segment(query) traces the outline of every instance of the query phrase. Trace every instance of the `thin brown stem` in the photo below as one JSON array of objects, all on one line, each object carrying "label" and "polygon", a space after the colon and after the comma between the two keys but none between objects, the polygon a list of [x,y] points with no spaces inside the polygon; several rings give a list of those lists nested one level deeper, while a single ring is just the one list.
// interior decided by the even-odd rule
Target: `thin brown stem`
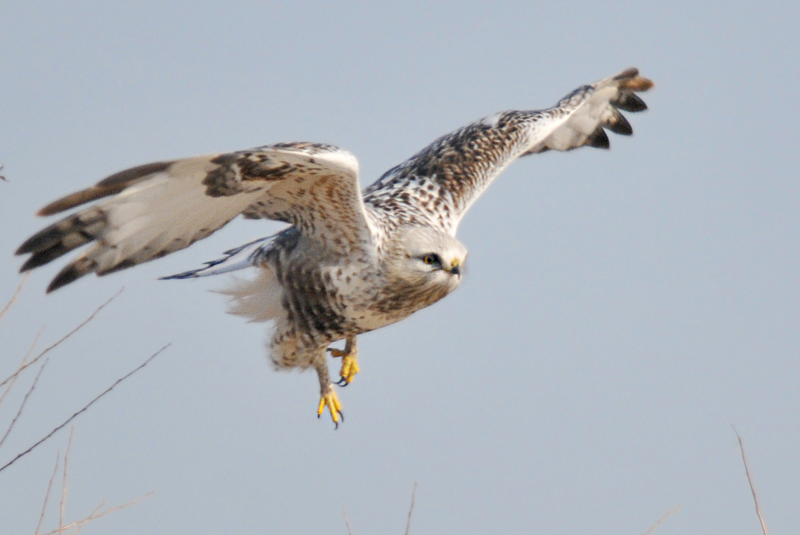
[{"label": "thin brown stem", "polygon": [[35,535],[39,535],[41,527],[43,523],[45,516],[48,502],[52,487],[60,462],[60,451],[58,451],[57,456],[56,463],[52,474],[48,484],[47,489],[40,516],[39,521],[36,528]]},{"label": "thin brown stem", "polygon": [[103,392],[97,396],[80,410],[76,412],[64,422],[55,428],[47,435],[34,444],[26,450],[19,454],[0,468],[0,473],[18,460],[32,451],[50,438],[57,432],[67,425],[78,416],[84,412],[96,402],[106,395],[118,385],[125,380],[143,368],[162,352],[172,344],[167,344],[151,356],[140,365],[127,374],[116,381],[108,388]]},{"label": "thin brown stem", "polygon": [[[96,507],[92,511],[89,516],[93,516],[97,514],[105,505],[105,500],[104,500]],[[75,532],[73,533],[77,533],[82,530],[83,527],[85,527],[86,523],[85,523],[76,527]]]},{"label": "thin brown stem", "polygon": [[345,509],[343,507],[343,513],[348,535],[353,535],[347,514]]},{"label": "thin brown stem", "polygon": [[123,288],[107,301],[101,305],[85,320],[70,332],[55,343],[44,350],[32,360],[26,364],[22,366],[14,373],[1,382],[0,383],[0,387],[12,380],[23,371],[34,364],[46,354],[77,332],[87,324],[105,307],[109,304],[121,294],[124,288]]},{"label": "thin brown stem", "polygon": [[655,530],[657,528],[672,515],[679,511],[681,505],[678,505],[666,513],[659,519],[648,529],[641,535],[648,535],[652,534]]},{"label": "thin brown stem", "polygon": [[2,438],[0,438],[0,447],[1,447],[9,435],[21,415],[26,404],[30,396],[33,392],[44,369],[49,361],[49,358],[42,365],[28,391],[25,395],[16,414],[10,424]]},{"label": "thin brown stem", "polygon": [[[28,359],[32,353],[40,338],[42,333],[43,333],[44,327],[42,327],[36,336],[28,351],[25,356],[22,360],[18,369],[19,371],[21,367],[25,365]],[[1,405],[11,390],[18,377],[18,375],[8,383],[6,388],[0,396],[0,405]]]},{"label": "thin brown stem", "polygon": [[735,428],[733,428],[737,438],[742,460],[744,465],[746,475],[750,488],[752,494],[756,512],[764,535],[768,535],[768,531],[762,514],[756,490],[752,480],[746,455],[743,441]]},{"label": "thin brown stem", "polygon": [[[0,313],[0,321],[3,318],[16,300],[18,296],[25,284],[31,272],[27,272],[24,276],[18,286],[14,293],[9,301]],[[0,165],[0,171],[2,168]]]},{"label": "thin brown stem", "polygon": [[73,522],[58,529],[48,532],[42,535],[51,535],[60,534],[69,529],[76,528],[76,532],[82,528],[86,524],[91,521],[111,513],[138,503],[152,495],[156,491],[150,491],[136,499],[121,505],[109,508],[96,513],[94,513],[81,520]]},{"label": "thin brown stem", "polygon": [[412,492],[411,501],[410,507],[407,519],[407,523],[405,533],[405,535],[409,535],[412,516],[413,511],[415,503],[415,498],[417,487],[417,482],[415,481]]},{"label": "thin brown stem", "polygon": [[68,466],[74,435],[74,425],[70,431],[70,435],[67,448],[64,459],[64,463],[62,483],[62,493],[60,505],[59,522],[59,528],[63,531],[64,520],[68,482]]}]

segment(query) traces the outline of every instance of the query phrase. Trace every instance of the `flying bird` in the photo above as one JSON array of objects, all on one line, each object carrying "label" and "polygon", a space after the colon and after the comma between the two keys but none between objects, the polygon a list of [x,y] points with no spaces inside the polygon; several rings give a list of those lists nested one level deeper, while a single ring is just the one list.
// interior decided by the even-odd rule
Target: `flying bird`
[{"label": "flying bird", "polygon": [[[344,414],[329,374],[325,353],[342,358],[339,386],[349,385],[358,371],[356,336],[396,322],[442,299],[460,285],[467,250],[454,236],[465,212],[507,165],[519,157],[554,150],[565,151],[584,146],[609,148],[606,130],[623,135],[632,135],[632,127],[619,110],[638,112],[647,107],[637,94],[654,86],[633,67],[617,75],[575,89],[551,108],[537,111],[504,111],[484,118],[440,138],[360,191],[357,160],[351,153],[330,145],[304,142],[278,143],[248,150],[147,164],[113,174],[91,187],[56,200],[39,211],[40,216],[50,216],[97,200],[35,234],[21,245],[15,254],[30,254],[20,271],[40,267],[79,247],[90,245],[55,277],[47,289],[51,292],[89,273],[104,275],[170,254],[212,234],[239,215],[288,222],[284,231],[225,252],[225,256],[200,268],[166,278],[187,279],[255,267],[253,280],[238,280],[225,291],[231,298],[231,312],[254,320],[275,322],[268,348],[276,368],[315,368],[321,390],[317,416],[327,407],[336,426]],[[330,348],[331,344],[344,339],[344,350]]]}]

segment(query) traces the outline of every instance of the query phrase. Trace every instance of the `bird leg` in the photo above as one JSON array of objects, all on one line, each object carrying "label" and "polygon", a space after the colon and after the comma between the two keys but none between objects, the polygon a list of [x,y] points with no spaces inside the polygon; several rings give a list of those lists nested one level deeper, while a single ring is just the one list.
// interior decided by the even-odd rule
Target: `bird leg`
[{"label": "bird leg", "polygon": [[341,378],[336,384],[340,386],[347,386],[353,379],[360,369],[357,362],[357,355],[356,336],[347,336],[344,350],[340,350],[333,348],[329,348],[328,350],[334,358],[342,357],[342,365],[340,373]]},{"label": "bird leg", "polygon": [[321,390],[321,397],[318,408],[318,419],[322,414],[327,405],[336,427],[338,429],[339,419],[344,420],[344,416],[341,410],[341,404],[335,391],[330,379],[324,352],[314,359],[313,364],[317,372]]}]

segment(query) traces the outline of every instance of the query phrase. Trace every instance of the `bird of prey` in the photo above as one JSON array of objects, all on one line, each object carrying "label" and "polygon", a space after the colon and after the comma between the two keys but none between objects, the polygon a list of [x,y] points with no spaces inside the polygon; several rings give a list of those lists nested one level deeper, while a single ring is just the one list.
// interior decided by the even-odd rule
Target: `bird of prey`
[{"label": "bird of prey", "polygon": [[[274,328],[268,348],[276,368],[315,368],[319,380],[320,398],[317,413],[319,417],[327,407],[336,426],[342,417],[340,402],[329,376],[325,352],[342,358],[339,386],[348,385],[358,371],[356,336],[393,323],[440,300],[459,286],[468,250],[454,237],[463,215],[504,168],[519,157],[551,150],[565,151],[584,146],[609,148],[608,131],[629,136],[633,128],[618,110],[637,112],[647,108],[637,93],[648,90],[653,84],[632,68],[617,75],[575,89],[551,108],[537,111],[504,111],[484,118],[440,138],[404,162],[391,169],[363,191],[359,188],[357,159],[350,153],[330,145],[304,142],[278,143],[248,150],[147,164],[113,174],[91,187],[54,201],[38,212],[45,217],[97,200],[37,233],[21,245],[16,254],[30,254],[20,271],[37,268],[83,245],[91,244],[56,276],[47,289],[51,292],[91,272],[101,276],[170,254],[212,234],[238,215],[288,222],[284,231],[226,252],[224,258],[207,263],[204,267],[165,278],[184,279],[255,267],[253,280],[237,281],[226,291],[231,297],[231,312],[258,321],[274,321]],[[343,350],[328,348],[339,339],[346,342]]]}]

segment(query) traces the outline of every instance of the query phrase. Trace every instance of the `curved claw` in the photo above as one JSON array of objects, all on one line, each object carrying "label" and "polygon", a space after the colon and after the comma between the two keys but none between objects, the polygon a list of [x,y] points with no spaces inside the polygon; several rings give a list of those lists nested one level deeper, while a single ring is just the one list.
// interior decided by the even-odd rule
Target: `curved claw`
[{"label": "curved claw", "polygon": [[341,404],[335,391],[332,385],[329,385],[327,389],[322,393],[318,408],[318,417],[319,419],[327,406],[336,427],[338,430],[339,419],[344,420],[344,416],[341,410]]},{"label": "curved claw", "polygon": [[344,351],[332,348],[327,349],[334,358],[342,358],[342,365],[340,373],[341,379],[336,383],[340,386],[346,386],[354,379],[355,375],[359,372],[359,368],[355,351]]}]

